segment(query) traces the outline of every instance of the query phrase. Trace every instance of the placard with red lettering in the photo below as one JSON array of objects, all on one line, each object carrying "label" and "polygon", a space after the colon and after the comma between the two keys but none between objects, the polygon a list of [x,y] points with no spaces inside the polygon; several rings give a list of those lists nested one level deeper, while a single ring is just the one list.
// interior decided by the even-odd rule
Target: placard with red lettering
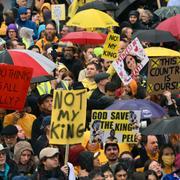
[{"label": "placard with red lettering", "polygon": [[0,108],[15,110],[22,110],[24,106],[27,94],[28,89],[32,76],[33,70],[32,68],[24,67],[17,66],[4,64],[0,64]]},{"label": "placard with red lettering", "polygon": [[123,83],[125,85],[129,84],[132,79],[136,79],[136,78],[139,74],[139,73],[149,60],[148,56],[146,55],[144,50],[138,38],[135,38],[127,47],[124,52],[120,53],[119,54],[118,59],[113,62],[112,64]]}]

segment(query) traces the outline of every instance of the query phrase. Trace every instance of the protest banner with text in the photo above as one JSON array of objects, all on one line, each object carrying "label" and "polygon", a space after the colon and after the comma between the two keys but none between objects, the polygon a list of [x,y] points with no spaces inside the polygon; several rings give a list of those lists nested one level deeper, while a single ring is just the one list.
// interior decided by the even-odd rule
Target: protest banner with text
[{"label": "protest banner with text", "polygon": [[91,120],[91,125],[90,129],[91,133],[91,142],[98,141],[96,140],[101,141],[101,139],[104,143],[108,140],[115,141],[121,143],[121,142],[126,143],[133,143],[136,141],[135,136],[139,131],[141,111],[136,110],[132,111],[126,110],[94,110],[92,111]]},{"label": "protest banner with text", "polygon": [[82,89],[84,90],[54,90],[53,101],[52,116],[51,120],[50,131],[50,144],[74,144],[81,143],[83,138],[84,128],[85,130],[86,110],[86,99],[87,95],[86,94],[86,90]]},{"label": "protest banner with text", "polygon": [[119,34],[116,34],[111,32],[107,34],[106,40],[104,46],[102,58],[104,59],[111,60],[116,60],[118,56],[118,52],[119,46],[120,37]]},{"label": "protest banner with text", "polygon": [[52,19],[56,21],[65,20],[65,4],[57,4],[55,5],[51,5],[51,13]]},{"label": "protest banner with text", "polygon": [[165,91],[175,92],[179,90],[180,90],[180,57],[153,57],[152,59],[151,57],[148,67],[148,73],[147,90],[148,94],[159,94],[164,92]]},{"label": "protest banner with text", "polygon": [[33,69],[31,68],[17,66],[4,64],[0,64],[0,89],[0,108],[15,110],[22,110],[24,106],[27,94],[28,88],[29,87],[32,76]]},{"label": "protest banner with text", "polygon": [[144,50],[138,38],[135,38],[127,47],[122,53],[119,53],[118,59],[112,63],[113,66],[123,83],[125,85],[129,84],[132,79],[136,79],[136,78],[139,74],[139,73],[149,60],[149,59],[146,55]]}]

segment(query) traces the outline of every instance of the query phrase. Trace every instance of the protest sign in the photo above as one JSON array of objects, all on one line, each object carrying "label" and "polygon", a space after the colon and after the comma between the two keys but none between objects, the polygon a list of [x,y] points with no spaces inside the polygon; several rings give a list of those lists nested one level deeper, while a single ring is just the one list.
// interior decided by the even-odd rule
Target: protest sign
[{"label": "protest sign", "polygon": [[109,32],[106,39],[104,46],[102,58],[109,60],[116,60],[118,56],[118,52],[119,46],[120,36],[117,34],[110,32]]},{"label": "protest sign", "polygon": [[150,59],[150,60],[148,68],[148,73],[147,90],[148,94],[159,94],[167,90],[168,91],[174,92],[178,90],[180,90],[180,57],[154,57]]},{"label": "protest sign", "polygon": [[135,110],[132,111],[128,110],[93,110],[92,113],[91,120],[92,118],[90,130],[91,132],[91,142],[99,140],[98,141],[102,140],[104,143],[108,140],[111,140],[119,142],[128,143],[133,143],[137,140],[135,140],[135,134],[139,132],[140,122],[141,111]]},{"label": "protest sign", "polygon": [[65,20],[65,4],[57,4],[55,5],[51,5],[51,13],[52,19],[56,21]]},{"label": "protest sign", "polygon": [[124,52],[120,53],[117,60],[112,63],[112,64],[120,78],[124,84],[125,85],[129,84],[131,80],[136,78],[139,74],[139,73],[149,60],[149,59],[146,55],[144,50],[138,38],[135,38],[127,47]]},{"label": "protest sign", "polygon": [[84,128],[85,130],[86,109],[86,90],[82,89],[84,90],[54,90],[53,101],[52,118],[50,128],[50,143],[53,144],[74,144],[81,143],[83,138]]},{"label": "protest sign", "polygon": [[27,94],[28,89],[32,75],[33,69],[31,68],[17,66],[4,64],[0,64],[0,108],[15,110],[22,110],[24,106]]}]

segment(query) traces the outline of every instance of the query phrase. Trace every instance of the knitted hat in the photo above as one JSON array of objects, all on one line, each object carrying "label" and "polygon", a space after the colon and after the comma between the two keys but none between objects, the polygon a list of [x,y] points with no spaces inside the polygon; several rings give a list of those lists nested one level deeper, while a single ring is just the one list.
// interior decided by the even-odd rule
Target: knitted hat
[{"label": "knitted hat", "polygon": [[7,28],[7,31],[12,30],[16,31],[17,33],[18,30],[16,25],[14,24],[9,24]]},{"label": "knitted hat", "polygon": [[19,15],[24,14],[28,13],[27,12],[27,8],[25,7],[19,7],[18,12]]}]

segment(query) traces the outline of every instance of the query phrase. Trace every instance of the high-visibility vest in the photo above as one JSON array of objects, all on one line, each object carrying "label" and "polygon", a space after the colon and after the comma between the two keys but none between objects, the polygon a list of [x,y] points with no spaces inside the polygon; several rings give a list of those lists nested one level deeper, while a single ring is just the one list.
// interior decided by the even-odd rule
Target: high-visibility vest
[{"label": "high-visibility vest", "polygon": [[37,84],[37,89],[39,93],[39,95],[48,94],[52,93],[51,92],[51,88],[52,90],[50,81],[46,81],[48,82],[43,82],[38,85]]}]

